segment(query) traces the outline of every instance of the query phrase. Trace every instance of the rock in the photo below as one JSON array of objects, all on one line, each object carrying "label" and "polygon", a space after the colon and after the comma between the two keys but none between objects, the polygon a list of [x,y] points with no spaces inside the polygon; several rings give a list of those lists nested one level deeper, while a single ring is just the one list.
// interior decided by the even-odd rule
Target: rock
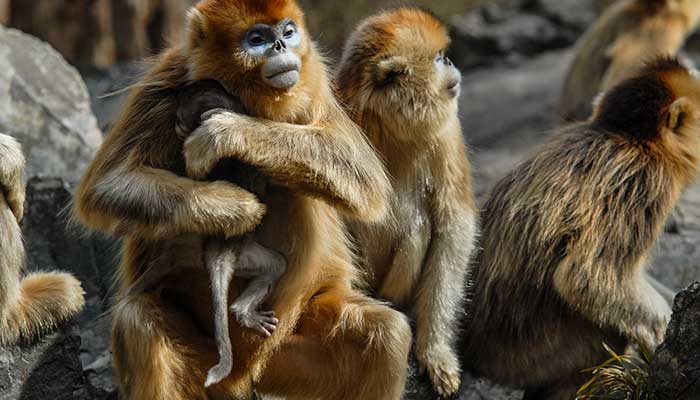
[{"label": "rock", "polygon": [[675,300],[672,319],[667,332],[665,341],[656,351],[651,367],[651,373],[649,379],[650,387],[658,400],[688,400],[700,398],[700,353],[697,351],[700,345],[700,288],[700,282],[694,284],[679,294]]},{"label": "rock", "polygon": [[108,348],[109,334],[109,322],[104,316],[107,310],[111,279],[115,271],[118,260],[115,243],[92,237],[66,228],[67,215],[65,211],[71,200],[71,187],[59,178],[45,179],[34,178],[28,183],[27,212],[22,224],[27,251],[27,267],[28,271],[41,270],[61,270],[73,273],[81,281],[86,292],[86,309],[69,324],[35,344],[0,349],[0,400],[45,400],[49,398],[59,400],[116,400],[116,392]]},{"label": "rock", "polygon": [[11,5],[11,12],[5,23],[38,37],[50,43],[62,53],[72,64],[87,67],[107,68],[117,61],[130,61],[148,56],[164,47],[169,40],[178,40],[185,31],[185,12],[197,0],[73,0],[68,2],[52,0],[1,0]]},{"label": "rock", "polygon": [[480,8],[467,14],[453,18],[450,22],[452,27],[453,44],[451,48],[451,55],[457,65],[463,70],[506,62],[513,64],[522,59],[550,50],[562,48],[574,42],[575,36],[565,30],[559,28],[551,21],[540,15],[532,13],[524,13],[493,6]]},{"label": "rock", "polygon": [[140,76],[145,73],[144,69],[140,64],[134,63],[119,63],[108,69],[104,70],[88,69],[83,71],[83,75],[91,98],[92,108],[101,130],[108,134],[113,122],[118,116],[124,103],[128,96],[128,90],[129,86],[135,84]]},{"label": "rock", "polygon": [[77,71],[68,65],[62,57],[48,45],[16,30],[0,27],[0,131],[12,135],[22,143],[27,160],[27,175],[59,176],[71,180],[76,180],[101,144],[102,137],[90,107],[90,101],[85,85]]},{"label": "rock", "polygon": [[531,7],[540,13],[559,24],[572,29],[579,34],[586,30],[590,25],[594,23],[597,17],[597,7],[599,6],[596,1],[592,0],[534,0],[534,4]]},{"label": "rock", "polygon": [[0,400],[59,400],[88,399],[80,393],[85,389],[85,380],[79,356],[80,352],[80,337],[67,325],[58,332],[47,336],[36,343],[6,348],[0,348]]},{"label": "rock", "polygon": [[571,56],[569,49],[545,53],[514,67],[490,68],[473,72],[464,77],[463,90],[460,100],[460,116],[468,142],[480,150],[484,148],[496,148],[500,151],[507,151],[513,148],[532,147],[533,144],[541,143],[546,136],[542,134],[556,125],[555,104],[563,77]]},{"label": "rock", "polygon": [[112,277],[118,264],[118,244],[96,236],[88,236],[69,223],[70,215],[68,209],[72,198],[71,187],[61,179],[54,178],[46,179],[34,178],[28,182],[26,215],[22,222],[22,227],[27,255],[27,265],[29,270],[61,270],[73,273],[81,282],[86,292],[86,304],[84,312],[76,318],[76,328],[82,338],[82,348],[81,359],[86,367],[102,356],[108,345],[109,329],[108,322],[103,316],[107,309]]}]

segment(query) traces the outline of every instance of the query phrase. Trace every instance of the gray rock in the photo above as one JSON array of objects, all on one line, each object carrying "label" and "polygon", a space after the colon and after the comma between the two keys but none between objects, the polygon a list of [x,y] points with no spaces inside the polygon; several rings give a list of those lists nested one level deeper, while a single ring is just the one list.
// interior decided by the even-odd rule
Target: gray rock
[{"label": "gray rock", "polygon": [[467,140],[479,150],[496,148],[500,151],[509,151],[515,148],[531,147],[542,142],[547,131],[558,124],[554,110],[563,77],[571,56],[570,50],[561,50],[547,53],[527,61],[518,66],[485,69],[466,75],[463,84],[463,90],[460,100],[460,115]]},{"label": "gray rock", "polygon": [[594,23],[597,17],[596,4],[594,0],[534,0],[535,5],[531,6],[560,25],[573,28],[577,33],[581,33]]},{"label": "gray rock", "polygon": [[491,5],[479,8],[469,13],[451,19],[453,42],[450,55],[458,66],[464,71],[478,67],[492,65],[515,64],[524,59],[552,50],[560,49],[573,44],[579,34],[566,27],[561,26],[547,17],[545,13],[516,10]]},{"label": "gray rock", "polygon": [[88,398],[81,395],[85,388],[85,380],[79,356],[80,351],[80,337],[69,326],[59,332],[52,334],[33,344],[29,344],[7,348],[0,348],[0,400],[68,400]]},{"label": "gray rock", "polygon": [[111,278],[118,262],[116,244],[103,239],[87,236],[76,230],[66,228],[68,216],[65,210],[71,202],[71,187],[59,178],[50,179],[34,178],[28,182],[27,197],[27,212],[21,224],[26,244],[28,270],[61,270],[73,273],[81,281],[86,292],[86,308],[68,326],[34,344],[0,350],[0,400],[44,400],[48,398],[60,400],[116,399],[116,393],[108,349],[109,325],[104,316],[107,309]]},{"label": "gray rock", "polygon": [[0,130],[17,138],[23,145],[27,160],[27,176],[59,176],[73,180],[77,178],[90,160],[101,143],[102,137],[90,108],[90,100],[84,84],[78,72],[67,64],[63,58],[47,44],[16,30],[0,27]]},{"label": "gray rock", "polygon": [[118,116],[121,109],[128,96],[128,89],[130,85],[133,85],[144,72],[143,67],[136,63],[122,63],[114,66],[106,70],[96,70],[84,71],[83,74],[87,88],[91,98],[91,104],[100,128],[104,133],[108,133],[113,123]]},{"label": "gray rock", "polygon": [[673,308],[673,316],[667,332],[665,342],[657,349],[651,366],[650,387],[658,400],[688,400],[700,398],[700,351],[700,329],[700,283],[695,283],[677,296]]}]

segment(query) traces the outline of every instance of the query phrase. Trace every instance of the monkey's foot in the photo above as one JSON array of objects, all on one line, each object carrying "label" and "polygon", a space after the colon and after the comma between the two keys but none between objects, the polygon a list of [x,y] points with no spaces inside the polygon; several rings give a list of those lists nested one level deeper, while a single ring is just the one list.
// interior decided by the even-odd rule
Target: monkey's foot
[{"label": "monkey's foot", "polygon": [[240,324],[248,328],[255,330],[266,337],[270,337],[277,328],[279,321],[275,316],[274,311],[260,311],[245,312],[241,313],[234,309],[232,311]]},{"label": "monkey's foot", "polygon": [[229,357],[229,359],[223,359],[215,366],[210,369],[208,373],[207,378],[205,382],[205,387],[207,388],[220,382],[224,379],[231,374],[232,368],[232,361]]},{"label": "monkey's foot", "polygon": [[451,351],[433,351],[420,354],[419,351],[418,358],[421,372],[427,372],[428,375],[436,392],[443,398],[448,398],[456,394],[459,389],[461,381],[461,372],[457,358]]}]

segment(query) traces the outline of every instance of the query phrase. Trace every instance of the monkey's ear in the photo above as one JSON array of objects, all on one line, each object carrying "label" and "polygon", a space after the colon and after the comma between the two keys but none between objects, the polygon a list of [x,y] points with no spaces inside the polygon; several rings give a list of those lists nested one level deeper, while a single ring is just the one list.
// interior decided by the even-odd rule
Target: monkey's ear
[{"label": "monkey's ear", "polygon": [[200,11],[196,7],[192,7],[187,14],[187,23],[188,43],[189,49],[195,49],[200,47],[201,43],[206,37],[206,22],[204,17]]},{"label": "monkey's ear", "polygon": [[666,127],[672,131],[675,132],[682,128],[688,117],[692,115],[693,111],[691,102],[687,97],[682,97],[675,100],[669,107],[665,121],[666,121]]},{"label": "monkey's ear", "polygon": [[404,57],[399,56],[395,56],[380,61],[377,63],[376,72],[376,80],[381,85],[390,84],[402,75],[407,75],[411,72],[409,60]]}]

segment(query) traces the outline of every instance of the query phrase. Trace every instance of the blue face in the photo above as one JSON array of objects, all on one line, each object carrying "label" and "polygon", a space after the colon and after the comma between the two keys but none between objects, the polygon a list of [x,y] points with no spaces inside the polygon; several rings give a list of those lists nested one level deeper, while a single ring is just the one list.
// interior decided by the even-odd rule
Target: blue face
[{"label": "blue face", "polygon": [[256,24],[245,34],[242,45],[247,54],[260,62],[261,82],[272,88],[282,90],[288,90],[294,87],[300,79],[302,64],[301,57],[296,53],[302,44],[302,35],[294,21],[287,19],[274,26],[262,24]]},{"label": "blue face", "polygon": [[259,24],[254,25],[245,35],[243,39],[243,47],[249,55],[260,57],[265,56],[269,57],[276,53],[280,53],[296,49],[301,45],[302,37],[296,24],[292,21],[287,19],[274,26]]}]

